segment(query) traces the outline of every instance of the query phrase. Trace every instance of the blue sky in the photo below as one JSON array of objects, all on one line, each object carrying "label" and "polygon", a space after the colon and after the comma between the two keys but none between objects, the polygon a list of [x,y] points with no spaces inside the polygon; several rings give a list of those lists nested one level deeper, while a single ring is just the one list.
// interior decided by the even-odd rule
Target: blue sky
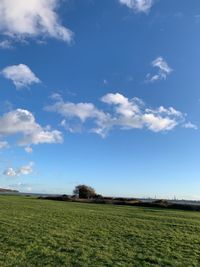
[{"label": "blue sky", "polygon": [[29,5],[23,0],[1,0],[0,5],[0,88],[0,187],[13,188],[26,192],[71,193],[76,184],[83,183],[93,186],[97,192],[106,195],[146,197],[170,197],[200,199],[200,170],[199,166],[200,150],[199,133],[200,119],[200,4],[198,0],[189,1],[185,0],[83,0],[30,0]]}]

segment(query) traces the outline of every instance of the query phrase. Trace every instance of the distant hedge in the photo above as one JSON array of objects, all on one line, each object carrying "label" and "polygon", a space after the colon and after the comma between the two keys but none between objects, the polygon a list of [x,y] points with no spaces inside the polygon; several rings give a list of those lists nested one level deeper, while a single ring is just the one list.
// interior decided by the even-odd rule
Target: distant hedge
[{"label": "distant hedge", "polygon": [[89,199],[83,199],[77,198],[74,196],[62,195],[60,196],[55,196],[39,197],[39,199],[49,200],[60,201],[66,201],[84,203],[105,204],[122,205],[133,206],[150,207],[159,208],[172,209],[185,210],[196,211],[200,211],[200,205],[186,204],[181,204],[168,202],[167,200],[158,200],[151,202],[145,202],[132,198],[124,198],[104,197],[100,197]]}]

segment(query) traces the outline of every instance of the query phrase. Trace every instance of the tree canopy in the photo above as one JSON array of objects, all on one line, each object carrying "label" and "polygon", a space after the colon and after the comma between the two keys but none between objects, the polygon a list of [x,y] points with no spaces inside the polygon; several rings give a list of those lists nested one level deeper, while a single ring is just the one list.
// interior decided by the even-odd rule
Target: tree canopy
[{"label": "tree canopy", "polygon": [[95,190],[91,187],[86,185],[77,185],[74,190],[73,192],[74,194],[75,195],[80,198],[86,199],[87,198],[91,198],[95,196],[96,194]]}]

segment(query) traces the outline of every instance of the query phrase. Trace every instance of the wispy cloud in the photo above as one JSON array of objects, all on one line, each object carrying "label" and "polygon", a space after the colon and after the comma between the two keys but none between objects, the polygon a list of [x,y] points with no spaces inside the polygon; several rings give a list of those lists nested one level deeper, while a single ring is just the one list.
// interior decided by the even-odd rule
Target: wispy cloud
[{"label": "wispy cloud", "polygon": [[0,41],[0,48],[3,49],[12,49],[13,47],[11,40],[2,40],[4,41]]},{"label": "wispy cloud", "polygon": [[8,148],[9,146],[7,141],[0,141],[0,149]]},{"label": "wispy cloud", "polygon": [[198,126],[190,122],[188,122],[183,125],[184,128],[197,130],[198,128]]},{"label": "wispy cloud", "polygon": [[40,83],[40,81],[39,79],[32,71],[27,65],[23,64],[18,64],[20,65],[15,65],[9,66],[3,69],[2,72],[1,72],[4,77],[11,80],[17,88],[27,87],[35,83]]},{"label": "wispy cloud", "polygon": [[31,154],[33,151],[32,147],[28,146],[24,148],[25,152],[29,154]]},{"label": "wispy cloud", "polygon": [[125,5],[129,8],[133,10],[133,11],[137,13],[140,12],[148,13],[151,8],[153,5],[155,1],[153,0],[119,0],[119,3]]},{"label": "wispy cloud", "polygon": [[161,80],[166,80],[167,78],[167,76],[169,76],[173,70],[168,64],[162,57],[157,57],[156,59],[152,61],[151,65],[152,67],[157,69],[158,70],[156,74],[153,75],[149,73],[146,78],[147,81],[149,82],[153,82]]},{"label": "wispy cloud", "polygon": [[61,123],[61,125],[71,132],[81,132],[84,124],[87,131],[95,133],[105,137],[110,130],[113,129],[118,128],[122,130],[133,129],[147,129],[154,132],[170,131],[180,124],[186,123],[186,115],[172,107],[166,108],[162,106],[155,109],[146,107],[146,104],[140,99],[135,97],[135,98],[130,99],[119,93],[108,93],[101,98],[101,101],[109,106],[109,112],[100,109],[91,103],[78,103],[66,102],[59,96],[54,103],[46,107],[45,110],[51,112],[55,112],[59,114],[64,118]]},{"label": "wispy cloud", "polygon": [[19,182],[15,184],[10,184],[8,187],[8,188],[13,189],[24,192],[31,192],[32,190],[32,184],[25,183]]}]

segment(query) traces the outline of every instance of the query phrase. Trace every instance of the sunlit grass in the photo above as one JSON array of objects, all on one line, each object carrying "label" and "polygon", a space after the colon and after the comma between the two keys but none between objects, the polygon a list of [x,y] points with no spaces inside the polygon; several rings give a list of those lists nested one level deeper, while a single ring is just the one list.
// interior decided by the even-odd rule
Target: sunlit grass
[{"label": "sunlit grass", "polygon": [[188,266],[200,266],[200,212],[152,209],[137,207],[87,204],[41,200],[30,197],[14,196],[0,196],[0,266],[4,267],[11,266],[107,266]]}]

